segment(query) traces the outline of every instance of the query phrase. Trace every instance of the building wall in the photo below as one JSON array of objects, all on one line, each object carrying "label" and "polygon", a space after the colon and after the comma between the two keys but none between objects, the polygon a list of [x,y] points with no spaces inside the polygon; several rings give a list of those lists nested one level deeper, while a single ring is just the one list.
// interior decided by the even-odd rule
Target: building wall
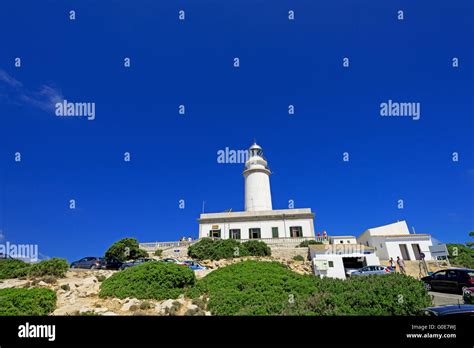
[{"label": "building wall", "polygon": [[408,234],[410,233],[407,225],[405,221],[401,221],[387,225],[369,229],[369,233],[373,235],[385,235]]},{"label": "building wall", "polygon": [[273,238],[272,233],[272,227],[278,227],[279,238],[290,237],[290,226],[301,226],[302,228],[303,237],[314,237],[314,227],[312,219],[308,218],[309,219],[273,220],[251,221],[245,222],[247,221],[224,223],[210,223],[200,224],[199,238],[209,237],[209,232],[213,229],[213,226],[217,226],[221,231],[221,239],[229,239],[229,229],[241,229],[241,239],[245,240],[249,238],[249,228],[261,228],[261,238]]},{"label": "building wall", "polygon": [[[357,241],[355,237],[340,237],[334,236],[330,238],[331,240],[331,244],[353,244],[357,244]],[[342,243],[341,242],[342,240]]]},{"label": "building wall", "polygon": [[425,254],[425,260],[433,260],[429,247],[432,245],[431,237],[424,237],[420,236],[419,238],[415,237],[406,238],[402,237],[397,239],[382,237],[374,237],[367,234],[358,239],[360,244],[367,245],[375,248],[378,257],[383,260],[388,260],[392,257],[395,261],[398,255],[402,258],[402,254],[400,248],[400,244],[406,244],[410,260],[416,260],[412,245],[417,244],[420,246],[421,252]]},{"label": "building wall", "polygon": [[269,176],[266,172],[258,171],[253,171],[245,175],[245,211],[265,211],[272,210],[272,204],[270,186]]},{"label": "building wall", "polygon": [[[346,279],[345,268],[344,269],[343,258],[346,257],[358,257],[365,258],[366,265],[380,265],[380,261],[378,257],[374,253],[366,254],[359,253],[343,254],[317,254],[310,250],[310,256],[313,261],[313,270],[315,275],[321,277],[321,278],[326,277],[344,279]],[[314,265],[314,260],[325,260],[333,262],[333,267],[329,267],[327,270],[318,270]]]}]

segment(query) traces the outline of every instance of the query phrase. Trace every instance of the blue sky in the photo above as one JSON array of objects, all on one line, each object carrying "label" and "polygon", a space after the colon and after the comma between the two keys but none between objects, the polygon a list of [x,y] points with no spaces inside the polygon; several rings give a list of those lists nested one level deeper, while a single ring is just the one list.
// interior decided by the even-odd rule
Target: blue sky
[{"label": "blue sky", "polygon": [[[469,0],[452,2],[438,1],[236,1],[18,1],[6,0],[0,6],[0,228],[4,242],[38,244],[41,254],[75,259],[86,255],[101,255],[112,242],[124,237],[134,237],[142,241],[172,241],[183,235],[197,237],[199,214],[206,200],[206,212],[244,209],[243,164],[217,164],[218,149],[246,149],[254,139],[262,146],[272,171],[271,182],[274,209],[284,209],[292,199],[297,207],[313,209],[316,231],[327,230],[329,234],[358,235],[368,228],[404,219],[420,233],[430,233],[443,242],[465,242],[469,231],[474,230],[473,19],[474,4]],[[96,119],[57,117],[49,106],[62,97],[73,102],[96,102]],[[421,104],[421,118],[417,122],[408,117],[380,117],[380,103],[390,100]],[[186,21],[178,21],[178,10],[186,10]],[[123,57],[131,57],[131,68],[123,68]],[[22,68],[14,67],[14,58],[22,57]],[[342,67],[342,58],[350,57],[350,68]],[[131,162],[123,162],[123,152],[131,152]],[[397,10],[404,10],[405,20],[397,21]],[[186,106],[186,115],[177,114],[180,103]],[[295,21],[288,21],[288,10],[295,10]],[[69,10],[76,10],[76,21],[69,21]],[[233,68],[233,57],[240,57],[240,68]],[[452,57],[459,57],[459,68],[452,68]],[[14,162],[14,152],[21,152],[22,162]],[[350,162],[342,162],[342,152],[349,152]],[[295,105],[295,115],[288,115],[288,104]],[[76,210],[69,209],[69,199],[76,199]],[[452,152],[459,152],[459,162],[452,162]],[[397,209],[397,199],[404,199],[404,209]],[[185,209],[179,209],[179,199],[185,199]]]}]

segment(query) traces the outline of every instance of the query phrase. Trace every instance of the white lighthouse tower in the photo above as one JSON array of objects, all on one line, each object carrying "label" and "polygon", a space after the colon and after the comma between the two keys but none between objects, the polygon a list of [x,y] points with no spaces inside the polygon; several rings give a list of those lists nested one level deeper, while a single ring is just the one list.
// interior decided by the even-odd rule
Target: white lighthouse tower
[{"label": "white lighthouse tower", "polygon": [[270,171],[267,166],[267,162],[264,158],[262,148],[255,143],[249,148],[249,157],[245,164],[245,169],[243,173],[245,180],[245,211],[268,211],[272,210],[272,205],[269,175],[270,175]]}]

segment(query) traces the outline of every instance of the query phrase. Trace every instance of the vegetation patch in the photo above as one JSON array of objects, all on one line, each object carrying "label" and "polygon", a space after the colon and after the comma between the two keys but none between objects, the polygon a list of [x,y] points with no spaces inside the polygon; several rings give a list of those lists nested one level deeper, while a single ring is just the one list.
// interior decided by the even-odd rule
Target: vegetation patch
[{"label": "vegetation patch", "polygon": [[304,240],[306,241],[302,241],[299,245],[299,247],[308,247],[310,245],[314,245],[323,244],[322,242],[314,240]]},{"label": "vegetation patch", "polygon": [[5,289],[0,289],[0,316],[41,316],[50,314],[56,307],[56,293],[50,289],[42,288],[34,288],[30,289],[18,288],[9,288]]},{"label": "vegetation patch", "polygon": [[294,272],[277,262],[262,262],[248,260],[216,270],[198,282],[192,293],[195,297],[204,294],[209,295],[208,309],[215,315],[417,315],[422,308],[431,305],[431,300],[422,283],[413,278],[399,274],[395,274],[379,276],[355,277],[345,281],[337,279],[326,278],[322,279],[309,275],[301,275]]},{"label": "vegetation patch", "polygon": [[109,260],[111,259],[115,259],[123,262],[124,261],[132,259],[143,258],[148,257],[148,252],[139,248],[139,242],[134,238],[124,238],[111,245],[105,254],[105,259]]},{"label": "vegetation patch", "polygon": [[42,261],[34,264],[30,264],[20,260],[12,259],[8,259],[0,260],[0,279],[10,279],[24,277],[44,277],[44,281],[59,277],[64,277],[65,274],[69,267],[67,260],[58,258],[53,258],[51,259]]},{"label": "vegetation patch", "polygon": [[122,298],[131,297],[141,299],[153,299],[160,300],[177,298],[181,294],[185,292],[187,288],[192,287],[195,282],[195,276],[193,271],[186,267],[171,263],[157,262],[150,262],[141,265],[135,266],[114,274],[102,282],[99,295],[101,297],[113,297]]},{"label": "vegetation patch", "polygon": [[449,254],[449,259],[452,264],[462,267],[470,268],[474,269],[474,249],[473,249],[466,245],[460,244],[448,244],[447,246]]},{"label": "vegetation patch", "polygon": [[214,260],[227,259],[245,256],[271,256],[271,249],[263,241],[248,241],[241,244],[239,241],[230,239],[224,240],[219,239],[215,240],[208,238],[204,238],[192,245],[188,249],[188,256],[200,260],[207,259]]},{"label": "vegetation patch", "polygon": [[43,277],[47,276],[60,277],[64,277],[65,273],[69,270],[69,264],[66,259],[56,258],[51,259],[42,261],[36,264],[32,264],[28,272],[28,276],[33,277]]},{"label": "vegetation patch", "polygon": [[0,259],[0,279],[10,279],[22,277],[26,276],[31,265],[27,263],[20,260],[10,259]]}]

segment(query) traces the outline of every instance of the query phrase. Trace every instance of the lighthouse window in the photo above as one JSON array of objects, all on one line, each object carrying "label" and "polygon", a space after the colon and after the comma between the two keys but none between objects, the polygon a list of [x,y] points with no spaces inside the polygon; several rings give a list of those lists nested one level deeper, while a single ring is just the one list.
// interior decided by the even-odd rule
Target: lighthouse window
[{"label": "lighthouse window", "polygon": [[239,229],[231,229],[230,228],[229,233],[231,239],[236,239],[240,240],[241,238],[241,230]]},{"label": "lighthouse window", "polygon": [[302,227],[300,226],[291,226],[290,229],[290,236],[294,238],[297,237],[301,237],[303,236],[302,231]]},{"label": "lighthouse window", "polygon": [[272,238],[277,238],[279,237],[278,228],[279,227],[272,227]]},{"label": "lighthouse window", "polygon": [[261,237],[261,233],[260,228],[250,228],[249,231],[249,239],[260,239]]},{"label": "lighthouse window", "polygon": [[220,229],[218,230],[210,230],[209,236],[212,238],[220,238],[221,236],[221,231]]}]

